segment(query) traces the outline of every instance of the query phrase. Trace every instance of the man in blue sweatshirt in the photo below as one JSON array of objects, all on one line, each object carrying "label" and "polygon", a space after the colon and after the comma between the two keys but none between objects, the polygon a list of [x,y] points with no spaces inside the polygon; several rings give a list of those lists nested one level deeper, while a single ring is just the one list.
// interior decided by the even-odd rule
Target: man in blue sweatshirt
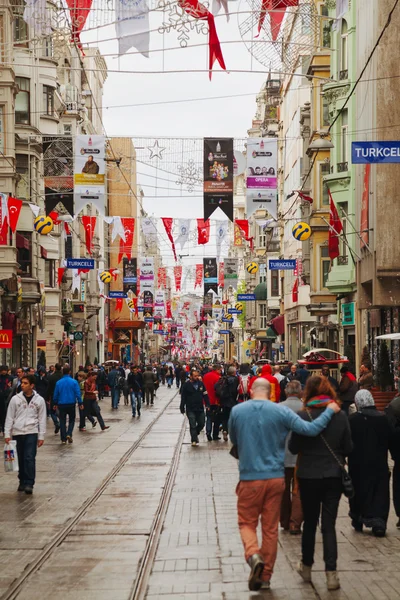
[{"label": "man in blue sweatshirt", "polygon": [[[236,490],[238,498],[238,524],[245,552],[245,558],[250,567],[249,587],[251,591],[270,588],[270,581],[277,555],[278,529],[282,497],[285,488],[284,473],[285,439],[291,430],[299,434],[313,437],[319,434],[327,425],[334,414],[340,411],[340,407],[333,401],[320,417],[311,422],[304,421],[295,413],[288,408],[269,401],[270,384],[266,379],[260,378],[253,383],[250,391],[251,401],[242,403],[232,409],[229,424],[229,437],[238,450],[240,479]],[[257,537],[257,528],[260,517],[262,525],[262,543],[260,548]]]},{"label": "man in blue sweatshirt", "polygon": [[[79,385],[77,381],[71,377],[69,365],[63,366],[63,376],[56,384],[53,397],[53,404],[58,407],[60,426],[60,435],[62,444],[73,443],[72,435],[75,423],[76,407],[76,403],[78,402],[80,410],[83,410],[83,402]],[[67,414],[69,419],[67,431],[66,423]]]}]

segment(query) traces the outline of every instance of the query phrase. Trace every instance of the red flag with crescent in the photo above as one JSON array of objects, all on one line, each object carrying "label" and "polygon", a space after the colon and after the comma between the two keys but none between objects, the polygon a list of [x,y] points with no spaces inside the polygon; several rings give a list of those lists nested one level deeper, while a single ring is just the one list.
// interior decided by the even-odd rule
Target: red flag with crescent
[{"label": "red flag with crescent", "polygon": [[120,240],[118,260],[118,264],[121,261],[124,254],[126,255],[128,259],[131,259],[132,251],[132,247],[134,238],[135,222],[135,218],[126,218],[122,217],[121,220],[124,229],[125,235],[125,242],[121,237]]},{"label": "red flag with crescent", "polygon": [[23,202],[20,200],[13,197],[8,197],[8,215],[9,225],[13,233],[16,231],[19,218]]},{"label": "red flag with crescent", "polygon": [[198,220],[197,218],[198,240],[198,244],[201,245],[207,244],[209,240],[210,234],[210,221],[208,220],[204,221],[204,220],[199,218]]},{"label": "red flag with crescent", "polygon": [[85,231],[85,242],[87,250],[90,255],[92,254],[92,245],[93,237],[97,219],[97,217],[91,216],[81,216],[82,223]]}]

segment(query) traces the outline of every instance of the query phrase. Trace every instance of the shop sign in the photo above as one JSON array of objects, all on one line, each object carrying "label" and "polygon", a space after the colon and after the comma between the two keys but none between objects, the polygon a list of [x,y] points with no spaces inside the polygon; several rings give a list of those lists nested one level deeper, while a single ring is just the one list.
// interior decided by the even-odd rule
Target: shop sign
[{"label": "shop sign", "polygon": [[11,348],[12,348],[13,338],[13,334],[12,330],[0,330],[0,349]]},{"label": "shop sign", "polygon": [[255,301],[256,299],[256,298],[255,294],[238,294],[237,296],[237,300],[240,301],[244,302],[249,301]]},{"label": "shop sign", "polygon": [[400,163],[400,141],[369,141],[367,142],[352,142],[352,164],[385,163]]},{"label": "shop sign", "polygon": [[[109,295],[108,293],[109,298],[126,298],[128,294],[123,291],[109,291]],[[141,308],[143,308],[142,306]]]},{"label": "shop sign", "polygon": [[355,324],[355,305],[354,301],[349,303],[343,303],[342,306],[342,326],[354,326]]},{"label": "shop sign", "polygon": [[269,270],[294,270],[296,267],[296,263],[297,263],[296,259],[282,259],[272,260],[273,259],[269,260]]},{"label": "shop sign", "polygon": [[286,314],[286,318],[288,322],[294,322],[298,321],[299,316],[298,314],[298,310],[296,309],[297,310],[292,310],[287,312]]},{"label": "shop sign", "polygon": [[94,259],[80,259],[68,258],[67,261],[67,268],[76,269],[94,269]]}]

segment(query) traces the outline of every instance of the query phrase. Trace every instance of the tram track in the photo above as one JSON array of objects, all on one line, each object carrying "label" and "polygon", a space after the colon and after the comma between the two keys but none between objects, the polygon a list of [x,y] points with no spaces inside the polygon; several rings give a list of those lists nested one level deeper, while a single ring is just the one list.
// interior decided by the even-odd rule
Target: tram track
[{"label": "tram track", "polygon": [[[177,397],[178,391],[166,404],[120,459],[93,494],[81,505],[72,519],[54,537],[34,560],[28,564],[22,574],[15,580],[1,597],[0,600],[14,600],[20,597],[20,594],[28,583],[30,578],[38,572],[52,556],[54,552],[67,538],[83,518],[87,512],[105,492],[112,481],[120,473],[134,453],[140,446]],[[181,450],[186,428],[186,419],[184,419],[179,434],[156,512],[149,532],[142,557],[138,566],[137,574],[131,592],[128,596],[129,600],[141,600],[145,598],[147,586],[167,510],[175,479]]]}]

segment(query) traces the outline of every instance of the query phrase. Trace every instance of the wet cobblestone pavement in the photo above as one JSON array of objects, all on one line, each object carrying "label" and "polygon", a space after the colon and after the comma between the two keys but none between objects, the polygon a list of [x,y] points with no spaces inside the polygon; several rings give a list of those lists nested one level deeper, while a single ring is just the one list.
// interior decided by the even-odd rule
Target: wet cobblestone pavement
[{"label": "wet cobblestone pavement", "polygon": [[[118,411],[111,412],[109,398],[101,403],[103,416],[112,429],[103,433],[96,429],[81,433],[75,429],[73,446],[62,446],[50,425],[45,444],[38,452],[36,485],[33,496],[17,493],[18,482],[15,474],[0,473],[1,512],[0,517],[0,598],[27,600],[101,600],[158,599],[217,600],[272,599],[276,600],[319,599],[379,600],[400,598],[400,531],[395,528],[395,516],[392,508],[387,538],[377,539],[368,533],[354,533],[347,516],[346,501],[342,501],[337,525],[339,549],[339,569],[342,588],[336,592],[326,592],[320,533],[317,540],[317,559],[313,571],[313,585],[304,583],[293,569],[300,556],[300,539],[281,532],[277,562],[270,591],[249,593],[247,586],[248,571],[237,527],[235,487],[238,479],[237,462],[227,454],[229,445],[222,441],[209,443],[202,433],[199,447],[191,448],[188,430],[182,439],[182,425],[186,422],[179,412],[179,396],[173,398],[176,391],[163,388],[158,393],[155,406],[143,410],[141,419],[132,419],[130,407],[121,406]],[[169,496],[168,481],[173,487]],[[168,475],[173,464],[177,468]]]}]

